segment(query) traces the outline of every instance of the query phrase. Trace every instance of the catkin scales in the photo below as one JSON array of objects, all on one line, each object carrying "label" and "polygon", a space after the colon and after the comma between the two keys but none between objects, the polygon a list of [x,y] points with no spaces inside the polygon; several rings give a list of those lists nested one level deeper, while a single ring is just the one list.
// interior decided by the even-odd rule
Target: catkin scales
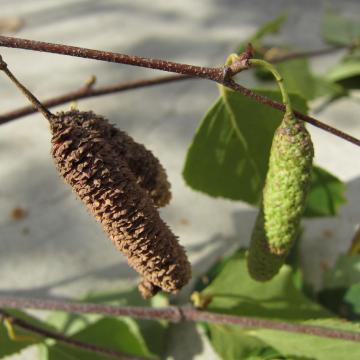
[{"label": "catkin scales", "polygon": [[156,208],[165,205],[170,199],[169,185],[164,170],[156,158],[141,145],[136,143],[125,133],[117,129],[102,117],[90,112],[71,111],[57,114],[51,121],[52,141],[52,153],[57,169],[94,216],[101,224],[104,230],[115,245],[127,258],[129,265],[142,275],[143,279],[139,289],[149,289],[150,293],[142,292],[146,297],[154,294],[159,288],[167,292],[176,293],[187,283],[191,275],[190,265],[187,259],[184,249],[180,246],[176,237],[162,220]]},{"label": "catkin scales", "polygon": [[291,114],[286,114],[281,124],[275,133],[270,153],[269,166],[263,191],[263,197],[260,211],[253,230],[248,257],[248,267],[250,275],[255,279],[261,281],[266,281],[272,278],[279,270],[299,233],[301,218],[305,208],[307,194],[310,185],[314,152],[312,141],[304,123],[298,120]]}]

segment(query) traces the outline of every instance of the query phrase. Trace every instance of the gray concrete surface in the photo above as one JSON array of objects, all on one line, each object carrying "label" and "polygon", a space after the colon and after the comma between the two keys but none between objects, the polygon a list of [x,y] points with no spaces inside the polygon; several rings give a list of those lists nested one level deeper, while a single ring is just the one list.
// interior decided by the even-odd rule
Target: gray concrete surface
[{"label": "gray concrete surface", "polygon": [[[0,142],[0,294],[77,298],[90,290],[114,289],[136,279],[136,274],[128,268],[124,260],[57,174],[50,156],[49,132],[47,124],[40,115],[33,115],[0,127]],[[20,0],[6,1],[0,2],[0,17],[16,16],[22,18],[26,24],[15,35],[21,37],[160,58],[202,65],[220,65],[238,43],[249,36],[259,25],[286,10],[289,20],[282,35],[275,38],[279,42],[286,41],[300,48],[315,49],[322,45],[319,33],[319,21],[323,12],[322,1],[298,1],[224,0],[197,1],[185,0],[97,1],[93,0],[71,1]],[[168,171],[173,191],[173,202],[161,212],[188,251],[195,273],[200,273],[221,254],[237,246],[247,244],[255,214],[255,210],[243,204],[224,200],[215,200],[188,189],[180,175],[186,151],[199,120],[217,96],[217,87],[212,83],[200,80],[166,85],[79,102],[80,110],[91,109],[107,117],[157,154]],[[303,248],[307,278],[317,285],[321,283],[322,263],[332,264],[339,253],[347,249],[359,220],[360,183],[359,148],[315,128],[311,128],[316,150],[316,161],[346,182],[348,201],[337,218],[306,221]],[[15,74],[41,99],[79,88],[91,74],[96,74],[99,85],[160,74],[155,71],[68,57],[9,49],[0,49],[1,53]],[[183,325],[174,329],[168,355],[176,359],[212,359],[216,357],[203,339],[194,336],[194,327]],[[324,121],[360,138],[359,104],[350,99],[335,103],[317,116]],[[27,103],[5,77],[0,76],[1,113]],[[359,9],[358,0],[333,2],[347,15],[354,16]],[[323,56],[312,61],[313,68],[323,71],[337,60],[339,55]],[[28,216],[19,222],[9,216],[16,206],[28,210]],[[30,348],[13,359],[37,359],[36,351]],[[253,85],[245,73],[239,80],[245,85]],[[181,351],[186,342],[187,353]],[[68,105],[59,108],[69,109]]]}]

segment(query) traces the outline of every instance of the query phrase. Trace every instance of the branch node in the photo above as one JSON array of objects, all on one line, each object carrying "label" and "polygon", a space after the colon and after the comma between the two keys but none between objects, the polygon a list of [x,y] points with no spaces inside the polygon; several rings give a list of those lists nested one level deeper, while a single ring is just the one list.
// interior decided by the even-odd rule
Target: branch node
[{"label": "branch node", "polygon": [[244,51],[244,52],[239,55],[234,55],[234,58],[231,54],[230,58],[233,59],[231,64],[229,65],[225,65],[224,68],[224,83],[228,82],[232,77],[244,70],[248,69],[250,66],[249,60],[252,59],[254,51],[252,45],[249,43]]}]

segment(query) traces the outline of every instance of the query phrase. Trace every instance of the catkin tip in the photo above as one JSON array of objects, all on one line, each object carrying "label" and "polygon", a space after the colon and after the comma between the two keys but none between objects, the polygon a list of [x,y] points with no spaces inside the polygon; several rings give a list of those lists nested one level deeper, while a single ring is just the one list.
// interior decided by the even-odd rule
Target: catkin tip
[{"label": "catkin tip", "polygon": [[149,299],[155,295],[160,291],[160,288],[156,286],[147,280],[142,278],[139,283],[138,286],[138,288],[139,292],[144,299]]}]

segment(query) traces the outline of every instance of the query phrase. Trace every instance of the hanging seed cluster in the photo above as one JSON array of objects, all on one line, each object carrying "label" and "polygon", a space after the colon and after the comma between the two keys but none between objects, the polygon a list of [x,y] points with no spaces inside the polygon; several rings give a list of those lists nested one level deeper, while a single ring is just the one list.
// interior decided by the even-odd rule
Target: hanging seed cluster
[{"label": "hanging seed cluster", "polygon": [[248,269],[251,276],[255,279],[261,281],[267,281],[277,274],[299,232],[301,218],[305,207],[306,197],[310,183],[314,151],[310,135],[306,129],[304,123],[296,120],[292,114],[287,114],[275,133],[270,154],[269,167],[263,192],[262,205],[254,227],[248,257]]},{"label": "hanging seed cluster", "polygon": [[106,119],[91,112],[70,111],[57,114],[51,121],[52,141],[52,153],[57,169],[94,216],[101,223],[103,228],[118,249],[127,257],[129,265],[143,276],[138,288],[144,297],[150,297],[160,290],[176,294],[189,280],[192,272],[184,250],[179,244],[176,237],[161,219],[156,208],[166,205],[171,197],[165,171],[153,154],[126,134],[108,123]]}]

